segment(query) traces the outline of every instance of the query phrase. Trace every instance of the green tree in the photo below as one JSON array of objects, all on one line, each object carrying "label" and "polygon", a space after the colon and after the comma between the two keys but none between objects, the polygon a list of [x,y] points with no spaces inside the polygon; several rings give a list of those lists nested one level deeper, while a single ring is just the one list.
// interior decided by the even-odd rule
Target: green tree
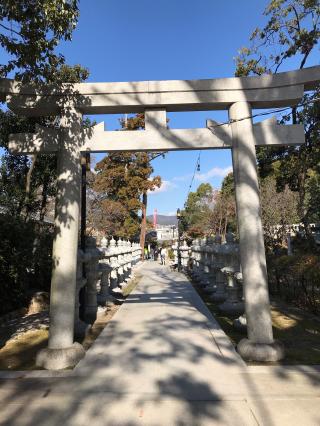
[{"label": "green tree", "polygon": [[9,57],[8,62],[0,65],[0,76],[5,77],[11,72],[15,72],[15,78],[24,81],[47,81],[51,80],[55,70],[60,68],[66,59],[61,54],[57,54],[55,50],[58,44],[62,40],[71,40],[72,33],[77,23],[79,14],[78,5],[78,0],[2,0],[0,7],[0,44],[7,53]]},{"label": "green tree", "polygon": [[[253,74],[258,75],[280,71],[282,66],[291,58],[295,57],[299,62],[300,70],[307,64],[311,53],[318,45],[320,34],[320,5],[318,0],[271,0],[263,13],[267,18],[267,23],[262,29],[258,28],[251,35],[251,46],[242,48],[239,55],[236,59],[236,76],[245,76]],[[319,100],[319,90],[314,93],[306,94],[303,100],[304,106],[300,108],[292,108],[291,113],[283,117],[282,122],[304,123],[306,143],[299,147],[259,148],[257,152],[259,172],[262,178],[272,174],[277,178],[277,189],[283,191],[287,184],[291,190],[297,191],[299,195],[298,206],[299,219],[304,223],[307,233],[309,229],[308,225],[311,219],[310,213],[314,208],[308,205],[315,195],[309,193],[309,177],[314,175],[311,171],[318,173],[317,166],[320,160],[319,153]]]},{"label": "green tree", "polygon": [[161,185],[161,180],[159,176],[151,177],[153,169],[150,163],[150,159],[148,153],[139,153],[124,152],[120,153],[111,153],[96,165],[96,174],[92,188],[98,195],[92,205],[93,210],[101,209],[103,211],[108,211],[109,216],[113,212],[117,211],[117,206],[121,206],[121,210],[124,214],[114,217],[117,227],[107,228],[103,222],[93,224],[101,231],[110,235],[112,231],[116,236],[130,238],[138,237],[140,227],[140,220],[139,213],[143,206],[141,199],[143,194]]},{"label": "green tree", "polygon": [[[8,151],[8,147],[9,135],[15,133],[34,132],[37,124],[46,127],[50,127],[54,126],[56,121],[55,117],[37,117],[33,118],[17,116],[9,110],[0,110],[0,145],[5,151],[0,163],[0,203],[3,207],[8,208],[11,213],[17,216],[21,214],[28,220],[31,214],[38,214],[40,219],[43,220],[46,212],[47,202],[55,193],[56,163],[56,155],[38,154],[31,156],[21,156],[11,155]],[[88,77],[88,70],[79,65],[73,66],[62,65],[60,69],[51,74],[51,82],[59,83],[61,81],[73,83],[82,81]]]},{"label": "green tree", "polygon": [[298,215],[297,211],[298,203],[298,194],[290,190],[288,186],[285,187],[283,191],[277,191],[276,180],[274,176],[271,175],[262,180],[261,187],[261,201],[262,219],[264,231],[266,246],[268,249],[273,250],[277,244],[278,245],[282,246],[286,244],[286,238],[289,231],[291,231],[291,225],[298,222]]},{"label": "green tree", "polygon": [[[147,227],[148,229],[147,218],[148,192],[153,190],[161,185],[161,181],[159,180],[156,185],[152,180],[148,179],[146,182],[145,188],[142,194],[141,214],[140,235],[140,245],[142,249],[142,258],[144,258],[144,249],[146,237]],[[141,130],[145,129],[145,118],[144,113],[139,113],[134,116],[129,118],[127,117],[120,119],[120,123],[123,130]],[[149,163],[160,156],[165,156],[165,152],[153,152],[148,154]]]},{"label": "green tree", "polygon": [[[36,288],[49,289],[51,266],[52,231],[45,226],[34,222],[24,223],[32,217],[38,217],[43,221],[49,200],[55,192],[55,165],[56,159],[54,155],[12,156],[7,150],[9,133],[34,132],[36,124],[52,127],[57,125],[55,117],[28,118],[17,116],[3,108],[0,112],[0,145],[4,150],[0,165],[0,180],[1,234],[3,242],[0,257],[0,298],[5,301],[4,310],[15,308],[26,301],[25,293],[29,282]],[[69,40],[78,18],[78,0],[37,0],[19,1],[7,0],[0,3],[0,43],[8,58],[7,62],[0,65],[0,77],[12,76],[23,83],[56,83],[67,82],[74,83],[82,81],[88,77],[88,70],[78,65],[72,67],[65,64],[65,58],[55,51],[60,40]]]},{"label": "green tree", "polygon": [[201,183],[195,192],[190,192],[186,201],[184,209],[181,213],[181,223],[184,231],[188,233],[190,237],[194,238],[205,235],[207,232],[207,222],[210,211],[212,205],[213,197],[213,190],[212,186],[208,183]]}]

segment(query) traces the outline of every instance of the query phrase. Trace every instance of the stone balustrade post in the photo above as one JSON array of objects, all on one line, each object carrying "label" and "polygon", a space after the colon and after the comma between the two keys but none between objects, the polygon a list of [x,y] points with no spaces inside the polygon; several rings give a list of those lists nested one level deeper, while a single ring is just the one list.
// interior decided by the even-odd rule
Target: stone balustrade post
[{"label": "stone balustrade post", "polygon": [[132,245],[130,241],[128,239],[127,241],[127,263],[128,279],[131,279],[132,277],[133,264],[132,251]]},{"label": "stone balustrade post", "polygon": [[81,288],[85,286],[88,280],[83,276],[83,265],[89,258],[88,254],[85,254],[82,249],[78,249],[77,260],[77,271],[76,294],[75,303],[74,326],[74,333],[75,337],[79,338],[83,338],[90,329],[90,325],[81,320],[79,316],[79,295]]},{"label": "stone balustrade post", "polygon": [[86,237],[86,253],[90,254],[90,260],[85,265],[86,275],[87,281],[86,285],[85,300],[84,314],[85,318],[89,323],[93,324],[96,319],[97,315],[98,306],[97,299],[97,285],[99,277],[99,261],[101,257],[101,254],[96,245],[96,239],[93,237]]},{"label": "stone balustrade post", "polygon": [[101,241],[101,246],[100,250],[102,254],[102,258],[99,264],[99,271],[101,272],[100,285],[100,290],[97,296],[98,303],[103,306],[108,305],[108,302],[114,301],[110,293],[110,276],[112,268],[110,264],[109,257],[110,250],[108,246],[108,241],[105,237]]},{"label": "stone balustrade post", "polygon": [[224,267],[225,255],[225,244],[221,244],[221,237],[222,236],[218,235],[215,240],[215,244],[213,248],[214,256],[214,261],[215,281],[214,285],[215,287],[215,291],[210,297],[210,299],[216,302],[223,302],[226,297],[226,280],[224,274],[220,271]]},{"label": "stone balustrade post", "polygon": [[117,271],[118,277],[118,285],[119,289],[121,289],[124,283],[124,271],[123,267],[124,263],[123,254],[123,242],[121,238],[120,237],[117,243],[117,251],[118,257],[117,255],[118,267]]},{"label": "stone balustrade post", "polygon": [[[241,315],[233,321],[233,324],[234,328],[240,331],[245,331],[247,330],[247,326],[246,315],[242,311],[242,315]],[[236,272],[234,276],[239,290],[239,294],[238,296],[239,300],[243,300],[243,277],[242,272]]]},{"label": "stone balustrade post", "polygon": [[209,294],[214,293],[215,289],[213,285],[212,274],[212,251],[213,253],[212,240],[209,238],[207,238],[206,241],[204,263],[204,276],[203,283],[204,291]]},{"label": "stone balustrade post", "polygon": [[177,265],[178,265],[178,244],[176,241],[172,246],[174,257],[174,264]]},{"label": "stone balustrade post", "polygon": [[239,247],[237,243],[235,243],[233,234],[227,232],[226,237],[226,243],[224,246],[224,262],[225,266],[220,270],[227,277],[226,295],[226,299],[219,307],[220,311],[233,315],[238,315],[244,313],[244,304],[242,300],[239,296],[239,287],[235,279],[234,275],[240,271],[239,251]]},{"label": "stone balustrade post", "polygon": [[117,287],[118,283],[118,275],[117,271],[119,266],[117,258],[118,259],[116,242],[113,237],[111,238],[109,245],[110,256],[109,259],[111,268],[110,281],[111,292],[113,293]]},{"label": "stone balustrade post", "polygon": [[226,286],[227,297],[225,301],[219,306],[220,311],[232,315],[240,315],[244,313],[244,303],[239,296],[240,296],[239,286],[238,285],[235,276],[239,271],[235,271],[234,266],[227,266],[222,268],[221,272],[225,274],[227,278],[227,288]]},{"label": "stone balustrade post", "polygon": [[198,239],[195,240],[194,250],[195,258],[194,279],[196,282],[200,282],[200,278],[201,270],[200,265],[201,255],[201,251],[200,240]]},{"label": "stone balustrade post", "polygon": [[186,272],[188,267],[189,253],[189,248],[187,244],[186,240],[184,240],[183,243],[180,248],[181,256],[181,263],[182,269],[185,273]]}]

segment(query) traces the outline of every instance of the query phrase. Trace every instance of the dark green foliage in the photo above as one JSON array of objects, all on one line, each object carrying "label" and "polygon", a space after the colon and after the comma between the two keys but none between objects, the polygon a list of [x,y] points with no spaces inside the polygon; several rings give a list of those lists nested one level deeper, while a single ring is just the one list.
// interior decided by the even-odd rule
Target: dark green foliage
[{"label": "dark green foliage", "polygon": [[5,51],[9,54],[9,59],[7,63],[0,65],[0,76],[3,77],[12,71],[15,72],[15,78],[24,81],[32,81],[51,80],[52,73],[64,63],[64,56],[57,54],[55,50],[60,40],[71,40],[72,33],[76,25],[79,16],[78,5],[78,0],[2,0],[0,6],[0,44]]},{"label": "dark green foliage", "polygon": [[[312,58],[311,53],[318,48],[320,36],[320,5],[319,0],[270,0],[264,12],[267,19],[265,26],[261,29],[257,28],[250,37],[251,45],[241,49],[236,60],[237,69],[235,74],[238,76],[259,75],[279,72],[288,59],[294,57],[298,62],[300,69],[314,64],[307,62]],[[319,221],[320,213],[318,200],[320,199],[319,191],[320,135],[320,113],[319,90],[304,95],[303,107],[294,107],[291,112],[281,118],[281,123],[300,123],[304,125],[306,143],[298,147],[278,147],[258,148],[257,153],[259,173],[262,179],[272,175],[276,178],[278,191],[283,191],[286,186],[297,193],[299,198],[298,203],[299,222],[303,222],[306,232],[310,235],[310,222]]]},{"label": "dark green foliage", "polygon": [[39,224],[32,222],[25,223],[22,219],[8,215],[0,214],[0,298],[2,303],[0,305],[0,315],[1,315],[23,306],[27,303],[29,295],[29,290],[33,288],[49,291],[50,287],[51,265],[51,253],[53,229],[46,225],[39,226]]},{"label": "dark green foliage", "polygon": [[201,183],[195,192],[190,192],[186,201],[184,210],[181,213],[181,225],[182,231],[186,231],[190,237],[194,238],[202,236],[207,233],[207,222],[210,210],[211,205],[213,200],[213,190],[212,186],[208,183]]},{"label": "dark green foliage", "polygon": [[[53,214],[56,172],[56,155],[13,156],[7,151],[9,134],[30,132],[34,132],[36,124],[46,127],[58,126],[56,117],[44,117],[30,118],[20,117],[7,110],[0,110],[0,145],[4,150],[0,165],[0,298],[3,303],[0,307],[0,315],[25,304],[28,297],[28,288],[50,290],[51,265],[52,227],[45,224],[45,216],[49,213]],[[79,83],[88,77],[88,70],[79,65],[69,66],[65,63],[65,58],[56,51],[60,40],[70,40],[78,18],[78,0],[3,0],[0,5],[0,45],[7,56],[3,56],[7,62],[0,65],[0,77],[12,76],[23,83]]]},{"label": "dark green foliage", "polygon": [[319,297],[320,289],[320,256],[308,254],[303,255],[302,254],[291,256],[269,256],[268,261],[269,281],[270,291],[274,294],[279,296],[289,302],[318,314],[320,313],[320,301]]}]

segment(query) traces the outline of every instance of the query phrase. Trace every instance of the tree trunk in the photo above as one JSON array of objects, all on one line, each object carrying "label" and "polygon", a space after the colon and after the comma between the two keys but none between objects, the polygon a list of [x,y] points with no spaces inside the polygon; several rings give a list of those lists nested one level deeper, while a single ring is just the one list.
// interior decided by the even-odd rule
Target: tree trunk
[{"label": "tree trunk", "polygon": [[147,192],[144,192],[142,198],[142,217],[141,224],[140,241],[140,245],[142,250],[141,253],[142,261],[144,258],[144,249],[146,233],[146,221],[147,201]]},{"label": "tree trunk", "polygon": [[48,182],[48,178],[46,177],[44,181],[42,191],[41,198],[40,213],[40,217],[39,215],[40,222],[43,222],[45,217],[47,201]]},{"label": "tree trunk", "polygon": [[27,173],[26,180],[25,195],[24,202],[24,206],[22,210],[22,214],[25,218],[25,222],[29,220],[30,209],[30,205],[31,185],[32,175],[35,165],[37,158],[37,154],[34,154],[31,158],[31,164],[29,169]]}]

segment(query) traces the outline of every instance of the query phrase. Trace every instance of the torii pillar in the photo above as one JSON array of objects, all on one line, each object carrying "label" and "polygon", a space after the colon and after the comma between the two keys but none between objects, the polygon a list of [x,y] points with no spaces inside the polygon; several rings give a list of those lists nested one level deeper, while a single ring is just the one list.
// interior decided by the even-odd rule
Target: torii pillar
[{"label": "torii pillar", "polygon": [[57,155],[58,159],[57,172],[57,189],[55,209],[55,230],[52,257],[52,270],[50,300],[50,323],[48,347],[39,352],[36,359],[36,364],[47,369],[61,369],[75,365],[85,355],[85,351],[81,344],[74,342],[74,318],[76,287],[77,259],[79,224],[81,177],[80,152],[82,114],[74,108],[72,102],[64,106],[61,116],[61,126],[60,145]]},{"label": "torii pillar", "polygon": [[251,107],[249,103],[243,101],[232,104],[229,110],[229,117],[231,122],[232,140],[232,156],[235,187],[238,227],[240,239],[240,255],[243,277],[243,281],[248,338],[240,341],[237,347],[238,351],[245,359],[259,361],[276,361],[284,357],[283,345],[273,339],[272,323],[271,318],[268,285],[266,261],[260,203],[260,194],[256,163],[256,156]]}]

